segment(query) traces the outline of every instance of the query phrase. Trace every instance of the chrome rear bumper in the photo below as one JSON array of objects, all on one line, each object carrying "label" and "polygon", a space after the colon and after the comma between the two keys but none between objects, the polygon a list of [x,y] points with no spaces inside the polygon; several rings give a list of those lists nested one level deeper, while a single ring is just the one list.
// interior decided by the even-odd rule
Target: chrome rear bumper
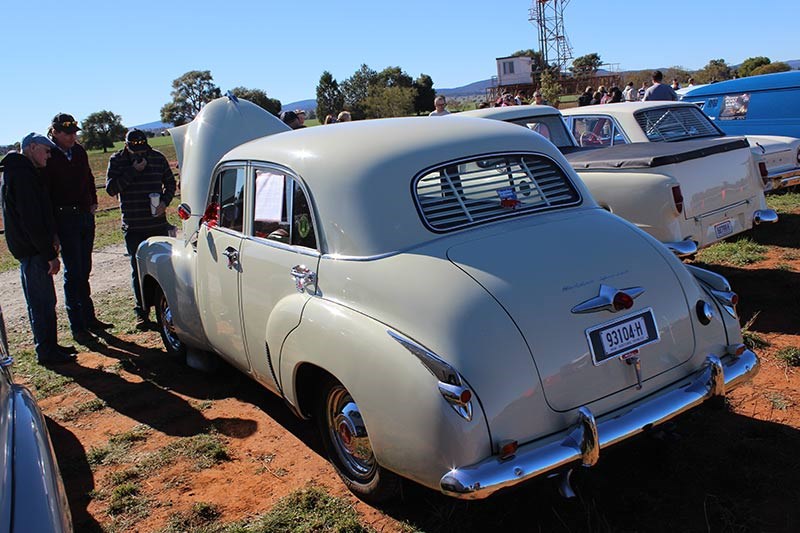
[{"label": "chrome rear bumper", "polygon": [[778,221],[778,216],[777,212],[771,209],[764,209],[762,210],[755,210],[753,217],[753,222],[757,225],[763,223],[774,223]]},{"label": "chrome rear bumper", "polygon": [[771,186],[766,190],[772,191],[796,185],[800,185],[800,169],[795,169],[785,172],[769,176],[765,179]]},{"label": "chrome rear bumper", "polygon": [[728,356],[721,358],[709,355],[702,370],[665,392],[657,393],[634,404],[603,416],[596,420],[588,407],[578,409],[578,420],[566,435],[545,443],[533,442],[521,447],[513,457],[502,461],[495,455],[473,465],[452,469],[440,479],[440,489],[444,494],[463,499],[482,499],[501,489],[510,487],[577,461],[586,466],[591,466],[599,460],[600,450],[666,421],[716,396],[722,396],[729,390],[749,379],[758,371],[759,358],[750,350],[746,350],[740,357]]}]

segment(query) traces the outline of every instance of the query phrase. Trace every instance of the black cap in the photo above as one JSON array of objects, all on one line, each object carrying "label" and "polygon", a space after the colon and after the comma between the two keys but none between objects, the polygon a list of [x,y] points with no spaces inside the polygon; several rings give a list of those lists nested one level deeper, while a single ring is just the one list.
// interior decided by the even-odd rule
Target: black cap
[{"label": "black cap", "polygon": [[72,115],[64,113],[59,113],[52,119],[52,126],[56,131],[68,133],[74,133],[82,129],[78,125],[78,123]]},{"label": "black cap", "polygon": [[127,132],[126,137],[126,144],[129,149],[133,151],[144,151],[149,147],[146,134],[142,131],[137,129],[132,129]]},{"label": "black cap", "polygon": [[297,114],[293,111],[286,111],[282,113],[281,113],[280,117],[283,122],[288,125],[297,120],[298,120],[298,118]]}]

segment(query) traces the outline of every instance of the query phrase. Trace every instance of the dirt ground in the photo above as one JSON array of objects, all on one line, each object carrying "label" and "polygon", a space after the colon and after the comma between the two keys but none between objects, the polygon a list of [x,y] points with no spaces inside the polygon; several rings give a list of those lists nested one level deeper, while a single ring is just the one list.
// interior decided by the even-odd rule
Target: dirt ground
[{"label": "dirt ground", "polygon": [[[185,512],[198,502],[217,505],[223,524],[267,512],[279,498],[310,483],[322,486],[351,503],[368,526],[383,531],[800,531],[800,368],[789,368],[774,357],[782,347],[800,347],[800,210],[760,235],[759,242],[772,245],[767,260],[742,268],[712,267],[729,279],[741,298],[739,309],[743,323],[759,312],[751,329],[771,344],[758,350],[763,366],[754,381],[730,393],[727,404],[704,406],[685,415],[665,428],[604,451],[596,468],[576,471],[574,479],[579,498],[567,501],[558,496],[552,480],[544,479],[482,502],[461,503],[408,482],[401,500],[375,509],[352,497],[326,461],[312,424],[296,419],[282,401],[229,367],[212,375],[200,373],[165,355],[157,332],[116,331],[79,356],[79,364],[57,370],[75,381],[63,392],[41,400],[64,478],[77,531],[117,530],[158,532],[176,512]],[[110,514],[110,497],[114,481],[141,458],[165,449],[180,439],[211,432],[227,447],[230,459],[204,469],[183,458],[142,477],[138,485],[142,506],[138,514]],[[118,248],[104,251],[92,281],[96,296],[128,290],[127,261]],[[110,438],[145,424],[149,429],[144,440],[134,442],[120,462],[92,466],[93,451],[107,445]],[[24,308],[12,305],[14,272],[0,275],[0,292],[10,329],[25,328]],[[105,401],[105,408],[68,417],[71,409],[96,399]]]}]

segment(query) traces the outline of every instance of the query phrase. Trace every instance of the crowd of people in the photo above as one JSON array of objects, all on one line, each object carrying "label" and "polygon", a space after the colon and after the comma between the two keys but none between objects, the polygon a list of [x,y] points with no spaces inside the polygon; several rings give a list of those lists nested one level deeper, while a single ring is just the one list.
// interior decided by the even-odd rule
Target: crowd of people
[{"label": "crowd of people", "polygon": [[[628,82],[623,90],[614,85],[609,89],[601,85],[596,90],[591,86],[587,86],[578,99],[578,106],[623,102],[650,101],[675,101],[679,99],[677,92],[681,87],[678,79],[674,77],[670,85],[663,82],[663,73],[656,69],[651,76],[651,85],[644,81],[638,91],[634,86],[634,82]],[[688,78],[687,87],[694,86],[694,78]]]},{"label": "crowd of people", "polygon": [[[3,172],[1,196],[5,238],[10,252],[19,261],[21,281],[34,340],[37,359],[41,365],[74,362],[78,350],[73,346],[57,344],[56,294],[53,277],[64,267],[63,286],[65,305],[73,339],[79,344],[91,345],[99,334],[114,326],[98,318],[91,295],[90,278],[95,235],[95,215],[98,203],[95,181],[86,151],[77,140],[79,125],[72,115],[60,112],[53,118],[46,136],[32,131],[22,139],[19,152],[10,152],[0,162]],[[139,244],[150,236],[167,235],[172,228],[166,217],[166,210],[175,195],[176,181],[165,156],[150,147],[145,132],[135,129],[128,131],[124,147],[110,157],[105,188],[109,195],[119,197],[123,232],[127,251],[130,256],[137,329],[149,328],[149,310],[143,305],[134,255]]]}]

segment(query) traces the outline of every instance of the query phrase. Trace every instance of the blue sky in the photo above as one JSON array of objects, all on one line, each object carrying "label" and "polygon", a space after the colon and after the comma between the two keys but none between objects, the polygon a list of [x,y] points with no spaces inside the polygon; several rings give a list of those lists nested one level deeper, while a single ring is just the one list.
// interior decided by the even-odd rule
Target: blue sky
[{"label": "blue sky", "polygon": [[[0,73],[0,144],[12,143],[31,131],[44,132],[54,114],[67,111],[81,120],[90,113],[106,109],[121,115],[126,126],[158,120],[160,107],[170,100],[171,81],[188,70],[209,70],[223,91],[238,86],[259,88],[285,103],[313,97],[320,75],[327,69],[340,82],[365,63],[375,70],[398,65],[413,77],[425,72],[433,78],[436,88],[451,88],[494,76],[496,59],[520,49],[537,48],[537,29],[527,20],[531,0],[507,0],[501,3],[473,0],[425,2],[416,0],[389,2],[353,0],[296,2],[176,0],[120,2],[81,0],[70,2],[43,0],[36,2],[9,2],[1,11],[0,49],[4,50]],[[719,0],[654,2],[593,2],[574,0],[565,7],[565,26],[576,57],[597,51],[603,60],[628,70],[680,65],[690,69],[702,68],[713,57],[735,64],[757,54],[776,60],[800,59],[800,34],[797,30],[800,8],[798,0],[778,0],[753,4]]]}]

